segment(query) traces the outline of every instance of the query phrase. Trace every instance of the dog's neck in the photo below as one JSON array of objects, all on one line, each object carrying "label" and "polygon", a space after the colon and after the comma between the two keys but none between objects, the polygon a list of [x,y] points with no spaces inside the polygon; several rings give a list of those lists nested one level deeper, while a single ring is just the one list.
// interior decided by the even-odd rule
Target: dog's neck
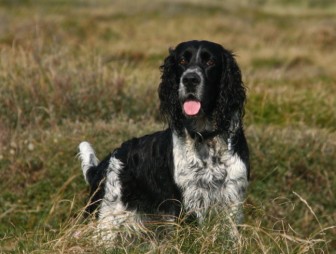
[{"label": "dog's neck", "polygon": [[187,138],[194,140],[196,146],[197,145],[198,146],[202,144],[212,143],[219,139],[220,139],[225,143],[227,144],[227,149],[230,150],[232,149],[232,142],[233,134],[232,134],[228,131],[219,130],[214,128],[209,124],[204,128],[185,128],[184,132]]},{"label": "dog's neck", "polygon": [[215,124],[209,119],[205,117],[201,118],[191,119],[186,120],[185,125],[184,133],[197,143],[199,144],[204,143],[208,143],[219,138],[224,141],[227,145],[228,150],[232,150],[232,142],[234,139],[235,134],[240,127],[240,121],[237,121],[238,117],[231,119],[229,129],[225,130],[216,128]]},{"label": "dog's neck", "polygon": [[221,138],[227,144],[228,150],[231,150],[232,148],[232,141],[233,135],[231,135],[226,132],[219,131],[215,131],[209,132],[211,131],[196,132],[188,131],[187,129],[187,135],[192,138],[191,139],[195,140],[195,143],[208,143],[213,142],[217,138]]},{"label": "dog's neck", "polygon": [[214,139],[217,136],[221,136],[223,133],[220,131],[214,130],[216,131],[207,131],[207,130],[196,132],[198,131],[195,131],[187,130],[188,135],[193,139],[199,142],[205,142],[205,141]]}]

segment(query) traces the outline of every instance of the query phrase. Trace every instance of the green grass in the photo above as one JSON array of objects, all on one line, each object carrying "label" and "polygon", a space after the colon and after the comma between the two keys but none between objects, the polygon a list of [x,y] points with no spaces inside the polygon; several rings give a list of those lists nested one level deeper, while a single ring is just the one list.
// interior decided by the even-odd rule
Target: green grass
[{"label": "green grass", "polygon": [[[224,253],[336,253],[336,170],[336,73],[336,24],[332,19],[336,12],[336,5],[331,1],[243,1],[239,4],[232,0],[224,2],[212,0],[201,2],[189,0],[179,1],[98,1],[0,1],[0,222],[0,252],[11,253]],[[158,109],[157,87],[160,79],[159,67],[170,48],[182,40],[197,39],[213,40],[235,51],[248,89],[248,101],[246,106],[245,129],[251,152],[252,178],[245,206],[245,224],[241,226],[241,235],[237,244],[233,244],[226,232],[228,223],[218,214],[199,227],[181,224],[159,225],[143,232],[123,232],[134,237],[120,237],[117,245],[112,248],[98,245],[92,237],[94,221],[84,220],[82,213],[88,193],[76,155],[78,142],[87,140],[94,144],[100,159],[125,140],[164,128]]]}]

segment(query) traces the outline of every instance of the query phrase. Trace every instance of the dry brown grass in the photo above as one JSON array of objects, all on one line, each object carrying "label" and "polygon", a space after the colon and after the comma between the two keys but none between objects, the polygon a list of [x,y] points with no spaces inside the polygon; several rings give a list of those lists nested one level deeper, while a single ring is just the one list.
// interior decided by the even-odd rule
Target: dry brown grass
[{"label": "dry brown grass", "polygon": [[183,40],[198,39],[213,40],[235,51],[249,92],[246,110],[246,132],[251,150],[252,180],[246,206],[246,223],[242,226],[240,243],[233,247],[226,235],[220,215],[201,227],[170,225],[167,239],[161,239],[148,230],[132,243],[122,238],[117,248],[107,250],[99,246],[101,252],[114,253],[333,253],[336,248],[335,210],[336,176],[335,170],[336,82],[336,24],[334,18],[336,7],[332,1],[240,1],[198,1],[194,0],[174,1],[70,1],[27,1],[0,2],[0,202],[0,244],[2,252],[25,253],[77,253],[98,252],[92,240],[92,223],[82,221],[81,215],[87,191],[75,156],[78,143],[84,139],[92,141],[101,157],[126,139],[164,128],[157,111],[158,104],[156,91],[160,76],[158,68],[166,55],[168,48]]}]

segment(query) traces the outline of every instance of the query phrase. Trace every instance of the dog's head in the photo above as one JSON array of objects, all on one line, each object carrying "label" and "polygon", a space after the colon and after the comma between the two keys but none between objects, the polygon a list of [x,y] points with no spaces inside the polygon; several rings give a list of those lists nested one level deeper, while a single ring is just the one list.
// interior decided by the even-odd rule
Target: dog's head
[{"label": "dog's head", "polygon": [[207,41],[188,41],[180,43],[175,49],[170,49],[169,54],[161,67],[162,73],[162,81],[159,88],[160,110],[166,118],[171,128],[181,132],[185,127],[190,131],[202,132],[203,131],[227,131],[234,126],[240,125],[243,114],[243,110],[245,99],[245,90],[241,78],[241,74],[232,53],[225,49],[221,45]]}]

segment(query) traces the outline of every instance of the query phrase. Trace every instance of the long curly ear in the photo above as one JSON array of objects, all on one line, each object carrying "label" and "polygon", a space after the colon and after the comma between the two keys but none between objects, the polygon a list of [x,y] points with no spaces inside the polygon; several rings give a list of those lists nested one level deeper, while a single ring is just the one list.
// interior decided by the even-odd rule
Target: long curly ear
[{"label": "long curly ear", "polygon": [[182,130],[182,112],[180,104],[178,98],[178,93],[179,83],[176,73],[176,58],[174,49],[169,49],[169,55],[165,58],[164,63],[160,68],[162,72],[161,81],[158,91],[160,102],[160,111],[163,116],[168,123],[171,128],[178,130]]},{"label": "long curly ear", "polygon": [[246,98],[245,88],[242,81],[241,72],[235,60],[232,52],[223,49],[222,60],[223,64],[222,69],[222,75],[220,83],[219,92],[219,97],[218,97],[214,113],[214,118],[216,126],[219,130],[234,132],[242,125],[242,120],[244,113],[244,106]]}]

